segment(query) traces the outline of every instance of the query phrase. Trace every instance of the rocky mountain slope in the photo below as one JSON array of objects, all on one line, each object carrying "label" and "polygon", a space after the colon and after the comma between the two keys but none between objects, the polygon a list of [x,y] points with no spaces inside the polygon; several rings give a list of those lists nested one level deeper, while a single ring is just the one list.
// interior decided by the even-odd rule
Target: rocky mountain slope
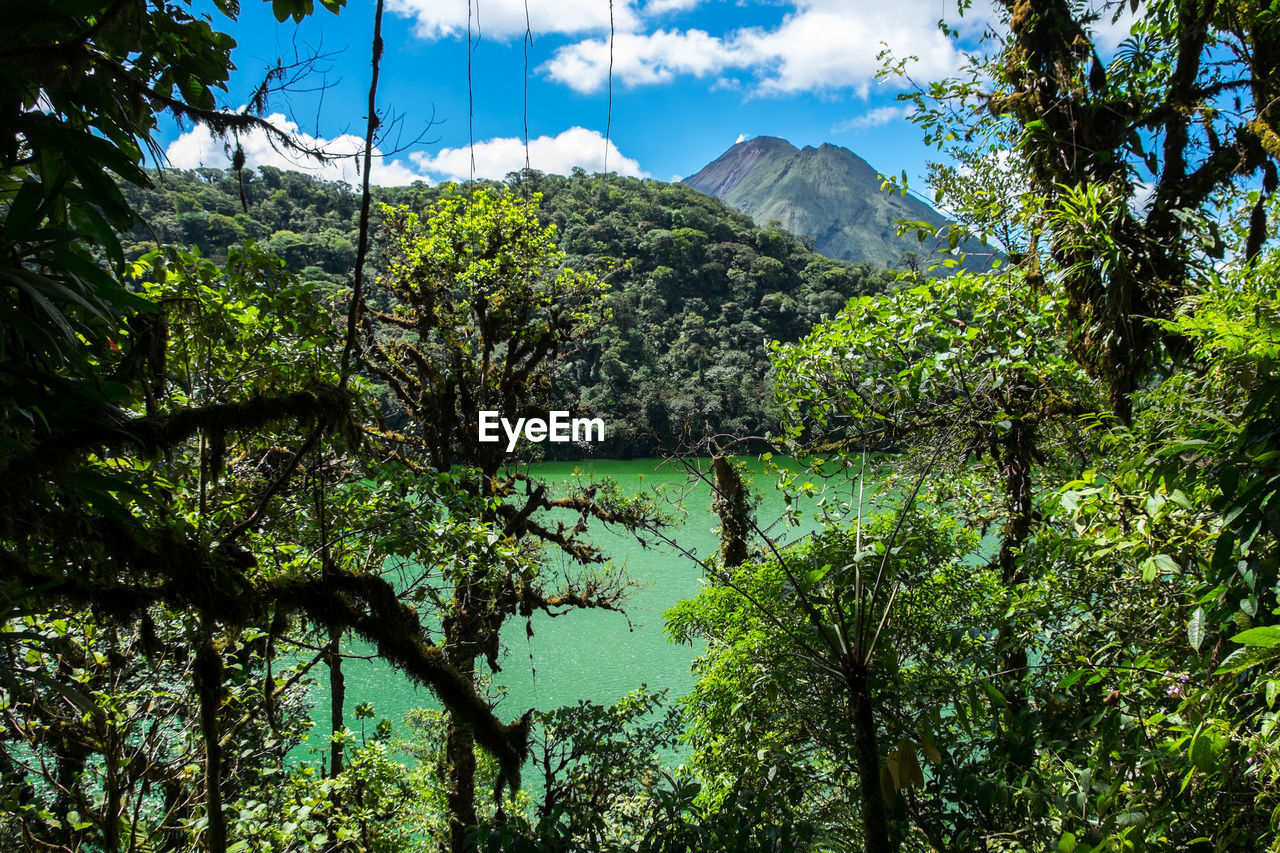
[{"label": "rocky mountain slope", "polygon": [[[935,230],[947,223],[946,218],[919,199],[881,190],[882,179],[877,170],[849,149],[829,144],[799,149],[781,138],[761,136],[738,143],[683,183],[716,197],[747,214],[761,227],[774,219],[787,231],[812,238],[816,251],[830,258],[895,268],[938,260],[939,240],[918,241],[914,232],[898,237],[897,220],[928,222]],[[978,244],[965,244],[966,250],[976,255],[990,255],[990,250]],[[985,266],[986,257],[970,257],[965,266]]]}]

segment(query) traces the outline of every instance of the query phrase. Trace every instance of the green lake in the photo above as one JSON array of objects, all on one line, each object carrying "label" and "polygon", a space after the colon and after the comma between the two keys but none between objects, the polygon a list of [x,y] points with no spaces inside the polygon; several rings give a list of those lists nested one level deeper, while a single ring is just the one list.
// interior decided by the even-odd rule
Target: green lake
[{"label": "green lake", "polygon": [[[661,542],[644,549],[632,534],[605,529],[596,523],[589,537],[640,586],[628,599],[624,614],[599,610],[576,610],[555,618],[539,612],[532,617],[533,638],[527,637],[524,618],[512,618],[504,625],[502,671],[494,674],[492,696],[499,718],[514,719],[530,708],[549,710],[583,700],[610,704],[643,684],[651,690],[667,689],[671,700],[686,694],[692,683],[690,664],[702,649],[670,643],[664,631],[663,612],[677,601],[696,595],[702,581],[702,571],[694,561]],[[710,487],[704,483],[689,484],[690,476],[660,459],[600,460],[532,465],[529,474],[566,489],[576,475],[588,479],[611,478],[629,493],[660,489],[666,510],[677,515],[677,523],[666,534],[704,559],[718,548],[717,518],[710,510]],[[349,642],[347,651],[353,655],[344,662],[348,722],[356,704],[372,702],[378,719],[389,718],[398,729],[407,709],[438,706],[428,690],[421,688],[383,662],[359,657],[369,650],[357,642]],[[747,459],[747,472],[762,500],[756,514],[764,526],[783,515],[784,498],[758,460]],[[329,728],[327,685],[322,673],[313,688],[315,727],[305,749],[325,746]],[[803,525],[784,531],[779,523],[769,534],[788,542],[812,527],[812,507],[814,498],[801,505]],[[569,565],[566,558],[549,550],[543,576],[554,577]],[[487,666],[481,661],[476,665],[487,674]]]}]

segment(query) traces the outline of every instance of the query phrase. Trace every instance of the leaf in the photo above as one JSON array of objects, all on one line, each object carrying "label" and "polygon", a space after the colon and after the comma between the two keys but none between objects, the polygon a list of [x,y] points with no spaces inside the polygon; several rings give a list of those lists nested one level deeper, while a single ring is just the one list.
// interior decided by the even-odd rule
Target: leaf
[{"label": "leaf", "polygon": [[1207,773],[1214,771],[1218,765],[1218,761],[1226,746],[1226,738],[1221,731],[1212,726],[1200,731],[1192,738],[1188,752],[1190,759],[1197,769]]},{"label": "leaf", "polygon": [[832,570],[833,566],[829,563],[818,568],[813,569],[806,572],[805,579],[806,583],[805,585],[806,591],[817,584]]},{"label": "leaf", "polygon": [[1265,647],[1244,647],[1234,651],[1223,661],[1214,674],[1218,675],[1239,672],[1261,663],[1270,661],[1280,656],[1280,652]]},{"label": "leaf", "polygon": [[897,756],[897,764],[899,769],[898,776],[902,788],[924,787],[923,773],[917,758],[914,743],[904,737],[899,742],[895,751]]},{"label": "leaf", "polygon": [[1211,564],[1215,574],[1220,575],[1230,568],[1235,544],[1235,534],[1230,530],[1224,530],[1217,538]]},{"label": "leaf", "polygon": [[273,14],[278,22],[282,23],[287,20],[290,14],[290,4],[281,0],[272,0],[272,8]]},{"label": "leaf", "polygon": [[1197,608],[1192,615],[1187,626],[1187,633],[1188,639],[1192,647],[1195,651],[1199,652],[1205,637],[1205,616],[1203,608]]},{"label": "leaf", "polygon": [[1247,646],[1270,648],[1280,645],[1280,626],[1266,626],[1252,628],[1239,633],[1230,638],[1234,642]]},{"label": "leaf", "polygon": [[6,228],[11,231],[9,238],[15,242],[25,237],[27,232],[35,228],[39,220],[39,211],[44,197],[43,185],[36,181],[29,180],[24,182],[10,206],[4,221]]},{"label": "leaf", "polygon": [[882,767],[880,774],[880,785],[882,797],[884,802],[887,807],[892,807],[896,799],[896,795],[897,789],[888,767]]},{"label": "leaf", "polygon": [[1146,582],[1153,581],[1159,571],[1174,574],[1179,573],[1180,568],[1176,561],[1169,555],[1161,553],[1150,557],[1142,563],[1142,579]]},{"label": "leaf", "polygon": [[1066,691],[1082,678],[1089,671],[1084,669],[1080,669],[1068,674],[1063,678],[1059,685],[1059,690]]},{"label": "leaf", "polygon": [[933,764],[940,764],[942,759],[941,753],[937,747],[930,732],[926,730],[921,732],[921,740],[925,755]]}]

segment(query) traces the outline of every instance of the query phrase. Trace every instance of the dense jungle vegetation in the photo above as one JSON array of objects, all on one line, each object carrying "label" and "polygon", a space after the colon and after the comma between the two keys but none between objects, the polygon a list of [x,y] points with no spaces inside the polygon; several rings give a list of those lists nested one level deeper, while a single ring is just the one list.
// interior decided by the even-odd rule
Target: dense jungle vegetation
[{"label": "dense jungle vegetation", "polygon": [[[594,272],[610,285],[603,302],[609,314],[553,368],[554,396],[566,409],[602,415],[609,425],[606,443],[546,447],[554,457],[651,455],[696,439],[707,430],[743,436],[779,432],[780,412],[773,400],[767,341],[795,341],[853,296],[882,292],[893,280],[886,271],[826,259],[795,236],[776,227],[757,228],[748,217],[684,185],[578,172],[568,177],[529,172],[512,176],[508,183],[522,198],[537,199],[538,220],[556,228],[555,240],[570,268]],[[356,252],[359,199],[346,184],[323,182],[302,174],[266,167],[237,173],[230,170],[165,171],[151,188],[123,188],[140,219],[123,243],[126,258],[138,257],[161,243],[193,246],[212,259],[249,240],[296,271],[321,294],[341,300]],[[421,211],[442,197],[443,187],[373,188],[374,202]],[[377,232],[383,215],[375,208],[373,227]],[[372,260],[376,268],[381,256],[375,242]],[[393,413],[389,421],[399,429],[403,421]]]},{"label": "dense jungle vegetation", "polygon": [[[1266,4],[1137,0],[1134,34],[1106,55],[1093,46],[1091,6],[1058,1],[998,5],[988,46],[962,77],[907,91],[923,134],[943,152],[933,183],[968,231],[997,238],[1009,260],[993,272],[895,282],[815,258],[778,231],[753,229],[684,189],[605,178],[540,178],[541,208],[518,186],[406,190],[376,216],[370,199],[265,170],[245,177],[258,209],[239,207],[224,174],[180,176],[159,196],[142,165],[162,114],[205,123],[230,139],[254,129],[295,145],[251,111],[218,110],[235,44],[221,32],[238,7],[221,1],[212,27],[184,6],[131,0],[26,1],[0,35],[0,314],[0,659],[0,848],[19,850],[495,850],[1280,851],[1279,338],[1275,191],[1280,182],[1280,11]],[[781,489],[823,493],[820,531],[787,549],[771,538],[733,459],[716,454],[710,466],[723,547],[704,565],[706,588],[667,614],[674,640],[707,640],[692,695],[674,707],[640,690],[612,708],[585,704],[501,719],[485,697],[485,672],[501,666],[500,626],[542,612],[625,608],[628,582],[583,535],[588,518],[660,540],[666,520],[656,501],[599,481],[556,493],[475,434],[479,408],[533,415],[558,403],[554,379],[576,373],[603,406],[655,405],[688,420],[676,397],[643,391],[643,370],[675,369],[696,394],[720,368],[762,381],[732,347],[772,333],[769,351],[781,449],[810,460],[808,472],[777,475]],[[438,698],[439,709],[383,722],[343,680],[343,640],[352,636]],[[334,731],[323,763],[288,758],[310,720],[302,683],[323,670]],[[856,486],[869,448],[895,448],[874,514]],[[318,228],[289,237],[269,211],[308,190]],[[271,0],[279,18],[364,13],[337,0]],[[626,330],[646,323],[671,349],[638,353]],[[542,571],[549,550],[570,556],[572,572]],[[659,759],[679,740],[690,752],[678,770]]]}]

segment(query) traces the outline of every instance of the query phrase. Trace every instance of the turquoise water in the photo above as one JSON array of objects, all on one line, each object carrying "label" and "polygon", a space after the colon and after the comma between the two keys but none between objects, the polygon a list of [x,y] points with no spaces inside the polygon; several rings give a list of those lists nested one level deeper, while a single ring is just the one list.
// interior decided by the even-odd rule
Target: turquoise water
[{"label": "turquoise water", "polygon": [[[532,617],[533,638],[527,637],[525,619],[513,618],[504,625],[502,671],[493,675],[492,698],[499,717],[512,720],[531,708],[549,710],[583,700],[610,704],[643,684],[651,690],[667,689],[671,700],[687,693],[692,683],[690,664],[702,648],[668,642],[661,613],[679,600],[696,595],[703,575],[696,562],[661,542],[644,549],[633,535],[594,524],[588,536],[639,585],[625,604],[625,614],[598,610],[575,610],[555,618],[539,612]],[[602,460],[571,463],[544,463],[532,467],[529,473],[565,490],[578,470],[585,479],[612,477],[628,494],[659,489],[665,509],[679,517],[667,534],[683,548],[705,558],[718,549],[717,518],[710,510],[710,487],[704,484],[689,485],[688,475],[657,459],[624,461]],[[399,731],[404,712],[416,707],[439,707],[427,689],[419,688],[381,661],[353,657],[345,660],[347,725],[359,727],[351,715],[357,703],[372,702],[377,717],[390,719]],[[747,472],[762,500],[756,515],[762,526],[781,517],[785,502],[759,461],[749,459]],[[313,687],[315,726],[308,746],[324,747],[329,729],[328,688],[322,677]],[[549,551],[543,577],[555,577],[570,569],[567,558]],[[769,534],[788,542],[814,527],[811,519],[795,528],[774,527]],[[356,656],[369,652],[360,642],[349,642],[348,651]],[[482,660],[477,667],[488,672]]]}]

